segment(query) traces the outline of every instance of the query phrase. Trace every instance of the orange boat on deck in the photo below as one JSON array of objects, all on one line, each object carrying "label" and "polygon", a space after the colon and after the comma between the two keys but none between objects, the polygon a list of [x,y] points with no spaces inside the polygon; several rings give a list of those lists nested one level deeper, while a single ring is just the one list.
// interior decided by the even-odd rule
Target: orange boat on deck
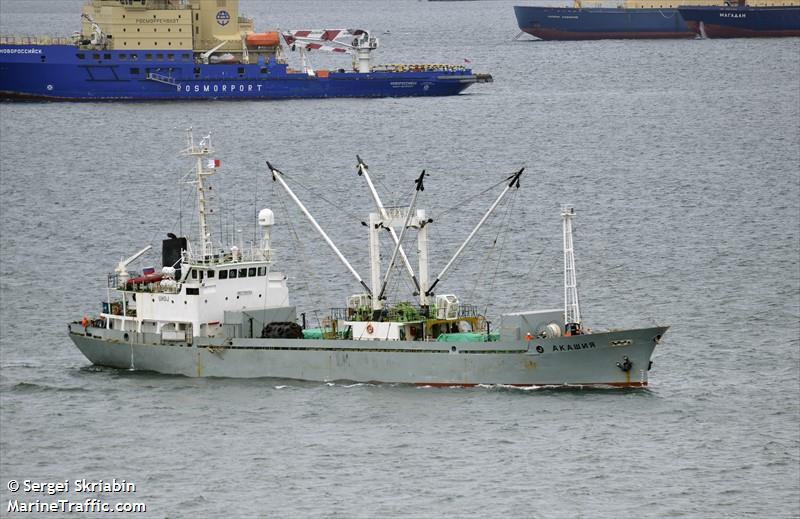
[{"label": "orange boat on deck", "polygon": [[275,47],[280,44],[279,33],[277,32],[266,32],[262,33],[248,33],[245,40],[248,47]]}]

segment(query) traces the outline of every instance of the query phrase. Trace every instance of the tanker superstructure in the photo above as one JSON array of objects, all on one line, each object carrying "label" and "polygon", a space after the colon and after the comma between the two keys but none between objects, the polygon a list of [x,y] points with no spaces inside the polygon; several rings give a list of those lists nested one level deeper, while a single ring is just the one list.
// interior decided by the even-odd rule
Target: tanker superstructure
[{"label": "tanker superstructure", "polygon": [[[93,364],[128,370],[141,370],[195,377],[268,377],[322,381],[353,381],[455,386],[490,384],[523,386],[560,385],[646,386],[654,349],[668,329],[664,325],[596,332],[583,325],[578,297],[572,232],[573,208],[562,208],[564,255],[564,307],[502,314],[497,329],[491,329],[485,313],[451,293],[439,293],[474,237],[499,206],[512,198],[519,188],[522,168],[494,185],[502,190],[463,242],[436,275],[429,269],[428,230],[437,223],[417,204],[427,172],[418,175],[410,202],[386,207],[375,189],[367,166],[359,157],[356,171],[368,185],[375,207],[366,221],[370,274],[362,277],[290,187],[290,177],[267,162],[273,180],[298,207],[325,244],[346,269],[357,292],[345,298],[347,306],[333,308],[317,329],[298,324],[296,309],[290,303],[286,276],[274,268],[271,230],[276,218],[268,208],[257,213],[263,237],[249,248],[223,245],[212,239],[209,199],[210,179],[220,162],[211,158],[210,136],[196,143],[190,135],[185,154],[195,160],[194,179],[187,181],[197,193],[197,237],[191,240],[170,233],[162,243],[161,266],[130,272],[131,265],[151,249],[150,244],[119,263],[108,277],[107,296],[100,314],[69,323],[69,337]],[[416,301],[397,301],[392,294],[392,277],[403,274],[412,287]],[[380,256],[387,242],[392,254]],[[345,285],[349,280],[336,280],[337,285]]]},{"label": "tanker superstructure", "polygon": [[[238,0],[87,0],[81,14],[81,31],[68,38],[0,36],[0,97],[7,99],[88,100],[245,99],[430,96],[458,94],[471,84],[491,81],[491,75],[474,73],[464,66],[435,64],[374,66],[370,56],[379,46],[378,38],[363,29],[306,30],[255,32],[253,20],[239,14]],[[311,65],[311,51],[346,55],[344,68],[317,70]],[[289,53],[297,53],[300,64],[294,70],[289,63]]]}]

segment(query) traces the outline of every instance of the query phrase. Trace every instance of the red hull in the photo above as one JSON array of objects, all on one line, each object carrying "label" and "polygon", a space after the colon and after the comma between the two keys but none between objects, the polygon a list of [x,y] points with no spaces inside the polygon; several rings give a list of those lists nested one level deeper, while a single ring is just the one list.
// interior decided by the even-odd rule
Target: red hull
[{"label": "red hull", "polygon": [[[594,388],[611,387],[634,388],[643,388],[648,386],[648,382],[631,381],[633,382],[588,383],[590,384],[544,384],[540,386],[527,384],[505,384],[501,385],[521,388],[542,387],[576,388],[587,387]],[[437,383],[417,383],[416,386],[445,387],[475,387],[482,384]]]},{"label": "red hull", "polygon": [[[704,24],[705,35],[709,38],[732,38],[755,37],[800,37],[800,30],[756,30],[739,28],[714,24]],[[698,34],[701,34],[699,21],[687,21],[687,26]]]},{"label": "red hull", "polygon": [[619,32],[577,32],[556,30],[539,28],[528,28],[523,31],[542,40],[563,40],[567,41],[590,40],[613,39],[668,39],[691,38],[697,37],[695,32],[633,32],[629,31]]}]

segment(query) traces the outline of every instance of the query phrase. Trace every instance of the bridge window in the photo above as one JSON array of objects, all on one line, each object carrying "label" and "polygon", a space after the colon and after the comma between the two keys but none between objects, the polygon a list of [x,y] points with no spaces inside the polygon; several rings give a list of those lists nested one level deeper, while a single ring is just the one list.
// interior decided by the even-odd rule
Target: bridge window
[{"label": "bridge window", "polygon": [[170,61],[174,61],[174,54],[170,53],[171,54],[167,54],[167,59]]},{"label": "bridge window", "polygon": [[207,272],[207,277],[210,279],[215,277],[215,271],[211,270],[210,270],[208,271]]},{"label": "bridge window", "polygon": [[191,275],[192,279],[197,279],[197,271],[196,269],[192,269],[191,271]]},{"label": "bridge window", "polygon": [[219,273],[219,278],[220,280],[227,279],[228,277],[228,271],[226,270],[221,270]]},{"label": "bridge window", "polygon": [[135,67],[131,68],[130,69],[130,74],[133,75],[137,75],[140,73],[140,69]]},{"label": "bridge window", "polygon": [[152,54],[148,53],[147,52],[144,56],[144,59],[149,61],[152,60]]},{"label": "bridge window", "polygon": [[237,270],[235,269],[231,269],[227,272],[229,272],[229,278],[231,278],[232,279],[237,277]]},{"label": "bridge window", "polygon": [[94,53],[93,55],[93,59],[98,60],[100,59],[100,55],[98,53]]},{"label": "bridge window", "polygon": [[189,54],[182,54],[181,57],[182,61],[189,61]]},{"label": "bridge window", "polygon": [[199,295],[199,288],[191,288],[187,287],[186,290],[186,295]]},{"label": "bridge window", "polygon": [[107,60],[111,60],[111,54],[104,54],[103,57],[103,59]]},{"label": "bridge window", "polygon": [[266,267],[258,267],[258,276],[265,276],[266,274]]},{"label": "bridge window", "polygon": [[240,268],[239,271],[239,277],[242,278],[247,277],[247,273],[248,269],[246,268]]},{"label": "bridge window", "polygon": [[120,61],[124,61],[127,60],[127,55],[123,53],[119,54],[118,53],[118,58]]},{"label": "bridge window", "polygon": [[251,278],[252,277],[256,276],[256,269],[255,267],[251,267],[250,269],[249,267],[248,274]]},{"label": "bridge window", "polygon": [[162,60],[164,59],[164,55],[162,53],[159,53],[155,55],[157,60]]},{"label": "bridge window", "polygon": [[81,60],[85,59],[85,54],[83,53],[78,53],[77,52],[76,57]]}]

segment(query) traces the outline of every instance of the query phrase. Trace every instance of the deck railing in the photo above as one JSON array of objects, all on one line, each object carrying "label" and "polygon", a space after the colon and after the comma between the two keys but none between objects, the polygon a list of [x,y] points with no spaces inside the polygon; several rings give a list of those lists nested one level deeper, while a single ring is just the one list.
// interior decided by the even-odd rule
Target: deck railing
[{"label": "deck railing", "polygon": [[70,37],[41,35],[0,35],[0,44],[11,45],[69,45],[74,43],[74,40]]}]

